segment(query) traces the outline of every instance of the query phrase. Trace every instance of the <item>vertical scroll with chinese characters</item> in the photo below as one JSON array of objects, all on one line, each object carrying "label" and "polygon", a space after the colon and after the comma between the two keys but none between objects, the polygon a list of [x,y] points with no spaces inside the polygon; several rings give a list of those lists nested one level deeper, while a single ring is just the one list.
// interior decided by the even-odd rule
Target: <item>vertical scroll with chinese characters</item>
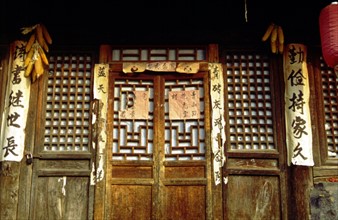
[{"label": "vertical scroll with chinese characters", "polygon": [[305,45],[301,44],[288,44],[284,54],[284,71],[285,93],[285,109],[286,131],[286,141],[288,152],[288,165],[292,164],[297,165],[310,166],[314,166],[312,151],[312,138],[311,121],[309,104],[310,94],[307,64],[307,49]]},{"label": "vertical scroll with chinese characters", "polygon": [[221,167],[223,167],[225,161],[224,148],[224,143],[226,138],[224,131],[225,127],[224,110],[224,90],[223,73],[223,69],[222,64],[216,63],[209,63],[210,85],[210,90],[212,113],[211,112],[212,117],[212,121],[211,128],[212,126],[211,137],[211,143],[213,154],[213,160],[214,174],[215,184],[218,185],[221,181]]},{"label": "vertical scroll with chinese characters", "polygon": [[99,127],[97,137],[97,142],[93,143],[93,147],[98,148],[96,149],[97,155],[97,159],[96,174],[94,170],[91,175],[91,185],[94,185],[99,182],[103,180],[105,174],[104,172],[105,154],[105,150],[107,141],[106,126],[108,106],[107,107],[108,99],[108,88],[109,68],[109,64],[95,64],[94,71],[94,82],[93,93],[94,99],[99,101],[98,115],[93,115],[92,124],[97,123]]},{"label": "vertical scroll with chinese characters", "polygon": [[22,41],[15,41],[13,45],[12,59],[12,63],[6,95],[4,111],[2,115],[1,135],[0,140],[2,141],[0,151],[0,161],[21,161],[23,157],[25,140],[25,131],[28,111],[30,94],[30,78],[24,77],[25,67],[24,68],[25,45],[26,43]]}]

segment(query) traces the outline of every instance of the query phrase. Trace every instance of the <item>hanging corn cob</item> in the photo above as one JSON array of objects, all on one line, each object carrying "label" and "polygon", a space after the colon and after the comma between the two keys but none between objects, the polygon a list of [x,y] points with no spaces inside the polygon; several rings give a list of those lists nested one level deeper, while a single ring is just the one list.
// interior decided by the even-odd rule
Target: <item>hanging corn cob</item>
[{"label": "hanging corn cob", "polygon": [[52,44],[52,39],[46,27],[42,24],[36,24],[35,26],[22,28],[22,33],[25,34],[32,33],[27,42],[25,47],[26,55],[24,62],[25,68],[25,77],[31,77],[32,82],[39,78],[44,72],[46,67],[48,67],[49,63],[48,59],[45,52],[49,52],[49,48],[48,44]]},{"label": "hanging corn cob", "polygon": [[263,36],[262,35],[262,40],[263,42],[268,40],[270,36],[270,40],[271,52],[275,54],[282,54],[284,50],[284,35],[282,27],[273,23],[270,23]]}]

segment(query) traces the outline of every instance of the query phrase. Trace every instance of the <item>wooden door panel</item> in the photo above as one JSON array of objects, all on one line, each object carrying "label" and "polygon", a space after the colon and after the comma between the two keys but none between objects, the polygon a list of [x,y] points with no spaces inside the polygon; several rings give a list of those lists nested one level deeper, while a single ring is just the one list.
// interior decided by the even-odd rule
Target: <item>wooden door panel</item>
[{"label": "wooden door panel", "polygon": [[53,52],[49,58],[49,72],[43,75],[39,82],[39,87],[36,126],[36,130],[33,157],[32,172],[32,182],[30,219],[91,219],[93,215],[93,194],[94,190],[93,183],[91,179],[91,173],[94,169],[94,150],[92,147],[91,132],[92,94],[92,81],[94,61],[92,52],[78,50],[77,52],[57,51]]},{"label": "wooden door panel", "polygon": [[166,219],[170,220],[183,219],[196,219],[201,220],[206,219],[206,202],[205,198],[206,192],[206,186],[200,185],[193,186],[179,185],[172,186],[165,186],[165,193],[166,215]]},{"label": "wooden door panel", "polygon": [[193,166],[187,166],[187,164],[181,164],[174,166],[166,165],[165,168],[165,179],[182,178],[205,178],[206,174],[205,171],[205,167],[206,166],[195,163],[194,162]]},{"label": "wooden door panel", "polygon": [[87,177],[57,176],[59,177],[40,177],[35,181],[36,191],[36,196],[33,202],[32,219],[89,219],[88,207],[89,201],[89,178]]},{"label": "wooden door panel", "polygon": [[112,206],[111,215],[111,219],[122,220],[144,220],[151,219],[152,209],[152,185],[135,185],[129,184],[131,185],[112,185],[111,188],[112,193],[111,202]]},{"label": "wooden door panel", "polygon": [[277,64],[271,61],[267,55],[259,52],[245,51],[227,51],[224,56],[225,78],[227,89],[225,89],[226,109],[226,152],[227,160],[223,170],[224,181],[223,190],[224,214],[225,219],[288,219],[288,197],[286,153],[284,133],[281,129],[283,125],[282,104],[281,91],[278,85],[272,82],[281,81]]},{"label": "wooden door panel", "polygon": [[[191,76],[186,76],[179,74],[140,74],[128,77],[124,74],[115,72],[110,75],[110,89],[108,113],[113,121],[108,123],[108,144],[111,148],[108,158],[109,162],[108,170],[109,174],[108,183],[109,187],[108,198],[109,203],[108,207],[109,217],[115,219],[210,219],[211,215],[207,216],[207,210],[211,208],[210,201],[206,198],[211,198],[210,190],[211,178],[210,158],[208,158],[210,148],[207,144],[205,132],[208,128],[205,122],[210,117],[207,110],[208,96],[204,85],[208,83],[207,73],[202,73]],[[198,100],[200,118],[172,119],[169,115],[169,93],[173,94],[188,90],[188,94],[193,94]],[[126,112],[134,105],[130,105],[134,91],[142,91],[149,92],[149,102],[145,104],[144,108],[148,108],[148,118],[134,118],[135,115],[131,115],[127,118],[121,117],[121,111]],[[133,109],[137,112],[141,109]]]},{"label": "wooden door panel", "polygon": [[255,220],[267,219],[271,220],[276,219],[281,219],[280,196],[280,185],[279,178],[275,176],[268,177],[266,176],[253,176],[229,175],[227,185],[226,214],[226,219],[257,219]]},{"label": "wooden door panel", "polygon": [[116,166],[112,165],[112,170],[111,172],[112,178],[153,178],[152,171],[152,166],[140,165],[136,166],[128,165],[120,166]]}]

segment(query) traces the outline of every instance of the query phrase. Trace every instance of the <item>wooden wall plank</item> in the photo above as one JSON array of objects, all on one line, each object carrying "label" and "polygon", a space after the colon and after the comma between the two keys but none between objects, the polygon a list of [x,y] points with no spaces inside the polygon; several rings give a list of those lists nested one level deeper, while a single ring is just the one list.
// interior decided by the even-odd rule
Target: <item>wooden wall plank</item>
[{"label": "wooden wall plank", "polygon": [[280,197],[279,180],[278,176],[273,176],[269,177],[265,176],[249,176],[233,175],[229,175],[227,195],[226,200],[226,208],[227,212],[225,214],[227,219],[281,219],[280,201]]},{"label": "wooden wall plank", "polygon": [[[18,209],[18,218],[23,219],[29,216],[30,209],[31,203],[30,205],[31,190],[32,182],[33,164],[26,164],[26,158],[24,158],[21,163],[20,180],[19,194]],[[26,126],[25,133],[26,135],[25,140],[25,144],[24,155],[28,154],[32,154],[34,157],[33,151],[34,153],[35,140],[36,134],[35,136],[36,117],[37,101],[38,83],[31,84],[31,88],[29,106]]]},{"label": "wooden wall plank", "polygon": [[17,219],[17,207],[18,201],[19,185],[20,167],[20,163],[16,162],[10,162],[6,161],[0,163],[0,187],[0,219],[13,220]]}]

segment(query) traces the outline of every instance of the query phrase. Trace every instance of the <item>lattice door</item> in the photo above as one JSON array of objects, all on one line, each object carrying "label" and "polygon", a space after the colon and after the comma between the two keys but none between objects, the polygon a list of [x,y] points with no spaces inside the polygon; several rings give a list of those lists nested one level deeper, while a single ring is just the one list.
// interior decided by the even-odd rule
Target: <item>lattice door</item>
[{"label": "lattice door", "polygon": [[224,185],[225,219],[285,219],[287,215],[287,191],[285,147],[283,144],[282,115],[280,111],[282,98],[279,96],[278,83],[274,84],[278,80],[278,75],[275,67],[267,55],[263,53],[248,51],[230,51],[225,53],[224,62],[226,72],[225,79],[227,85],[225,94],[226,104],[226,116],[227,132],[226,149],[227,161],[223,173],[227,181]]},{"label": "lattice door", "polygon": [[29,219],[92,219],[93,186],[90,185],[90,177],[91,167],[93,163],[93,149],[91,146],[91,116],[92,84],[93,54],[89,52],[78,51],[78,53],[56,52],[49,57],[50,62],[49,71],[38,83],[44,81],[45,88],[40,88],[38,97],[39,101],[37,123],[37,129],[34,152],[33,173],[32,177],[31,210]]},{"label": "lattice door", "polygon": [[[171,75],[141,75],[127,78],[117,74],[111,74],[110,83],[112,91],[109,98],[111,104],[108,108],[108,114],[113,116],[109,128],[109,143],[111,147],[111,154],[110,158],[112,166],[107,169],[111,175],[109,193],[111,199],[109,217],[113,219],[202,219],[207,218],[208,197],[211,196],[207,189],[208,184],[211,184],[209,149],[206,139],[206,134],[208,116],[206,112],[208,98],[206,94],[207,72],[188,77],[172,73]],[[175,102],[171,99],[178,96],[179,101]],[[175,112],[180,112],[184,115],[174,116]],[[185,111],[178,110],[182,107]]]}]

